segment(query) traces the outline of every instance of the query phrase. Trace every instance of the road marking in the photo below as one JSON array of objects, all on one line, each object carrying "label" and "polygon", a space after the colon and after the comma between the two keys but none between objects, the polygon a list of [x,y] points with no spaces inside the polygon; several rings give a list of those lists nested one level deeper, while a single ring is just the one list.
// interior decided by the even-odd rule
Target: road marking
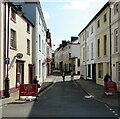
[{"label": "road marking", "polygon": [[111,107],[109,110],[113,110]]},{"label": "road marking", "polygon": [[115,113],[115,111],[112,111],[112,113]]}]

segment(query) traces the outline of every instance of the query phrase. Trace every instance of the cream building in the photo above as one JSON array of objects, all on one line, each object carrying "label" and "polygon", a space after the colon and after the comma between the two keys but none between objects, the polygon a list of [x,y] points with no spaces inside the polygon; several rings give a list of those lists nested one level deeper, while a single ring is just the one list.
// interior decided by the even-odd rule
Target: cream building
[{"label": "cream building", "polygon": [[[5,38],[6,44],[6,48],[5,57],[3,58],[7,58],[7,56],[10,60],[9,64],[7,65],[6,63],[5,68],[4,66],[5,71],[4,73],[6,74],[4,78],[2,78],[2,82],[3,86],[2,87],[1,92],[4,92],[5,88],[5,84],[4,81],[7,75],[7,69],[8,69],[9,85],[9,89],[10,93],[14,92],[18,90],[19,90],[19,85],[22,84],[27,84],[32,83],[32,77],[33,79],[32,73],[33,75],[32,55],[32,31],[34,26],[33,25],[27,18],[23,16],[19,16],[17,13],[17,7],[10,3],[9,6],[10,9],[8,10],[8,3],[6,3],[4,7],[5,8],[1,10],[4,11],[5,17],[4,20],[5,18],[6,23],[4,23],[5,27],[6,27],[6,31],[3,39],[2,40]],[[8,19],[9,17],[9,23],[9,27],[7,27],[8,25]],[[20,53],[23,57],[20,58]],[[10,16],[8,17],[8,11]],[[5,13],[4,9],[5,10],[7,11]],[[2,63],[4,63],[3,60]],[[9,28],[9,32],[8,31]],[[6,67],[8,66],[8,68]],[[3,49],[2,50],[3,52]]]},{"label": "cream building", "polygon": [[111,33],[112,49],[112,80],[116,82],[119,90],[120,90],[120,2],[117,2],[115,3],[113,8],[111,8]]}]

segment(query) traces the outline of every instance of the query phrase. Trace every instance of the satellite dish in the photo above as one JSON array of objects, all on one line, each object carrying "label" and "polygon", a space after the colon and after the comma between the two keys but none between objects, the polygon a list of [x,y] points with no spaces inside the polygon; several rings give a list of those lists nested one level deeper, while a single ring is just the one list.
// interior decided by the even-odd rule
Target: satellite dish
[{"label": "satellite dish", "polygon": [[20,59],[24,56],[23,55],[22,53],[17,53],[16,57]]}]

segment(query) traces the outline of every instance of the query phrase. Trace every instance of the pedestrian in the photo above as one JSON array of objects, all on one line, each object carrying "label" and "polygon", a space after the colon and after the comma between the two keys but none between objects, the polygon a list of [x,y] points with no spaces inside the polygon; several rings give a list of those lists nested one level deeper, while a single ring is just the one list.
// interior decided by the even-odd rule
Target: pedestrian
[{"label": "pedestrian", "polygon": [[36,84],[37,88],[36,87],[37,97],[38,95],[38,88],[40,88],[40,85],[38,83],[37,76],[35,76],[33,80],[33,84]]},{"label": "pedestrian", "polygon": [[108,83],[112,81],[111,78],[111,77],[107,72],[105,76],[104,75],[104,80],[105,90],[105,94],[108,95],[113,95],[113,93],[112,92],[108,92],[107,89],[107,87]]},{"label": "pedestrian", "polygon": [[111,78],[109,74],[107,73],[104,78],[104,83],[106,83],[112,80],[111,79]]},{"label": "pedestrian", "polygon": [[71,73],[71,82],[74,78],[74,74],[72,70]]},{"label": "pedestrian", "polygon": [[65,80],[65,73],[66,72],[62,71],[62,76],[64,82]]}]

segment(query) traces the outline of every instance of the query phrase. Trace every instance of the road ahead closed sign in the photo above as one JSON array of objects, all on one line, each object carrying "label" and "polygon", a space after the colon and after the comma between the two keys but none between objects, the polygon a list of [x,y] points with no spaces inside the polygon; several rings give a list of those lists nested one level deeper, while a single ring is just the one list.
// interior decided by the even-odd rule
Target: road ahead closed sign
[{"label": "road ahead closed sign", "polygon": [[20,96],[36,96],[37,85],[35,84],[21,84],[20,87]]}]

